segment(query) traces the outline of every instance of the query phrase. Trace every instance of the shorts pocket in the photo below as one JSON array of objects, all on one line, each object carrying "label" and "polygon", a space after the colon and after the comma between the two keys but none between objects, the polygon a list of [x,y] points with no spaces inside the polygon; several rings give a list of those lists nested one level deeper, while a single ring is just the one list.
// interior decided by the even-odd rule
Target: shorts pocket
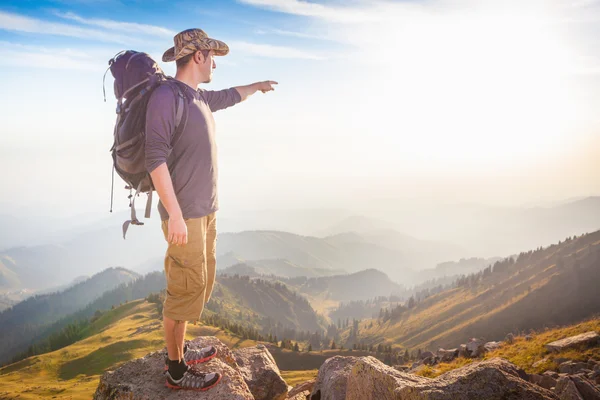
[{"label": "shorts pocket", "polygon": [[176,264],[170,256],[172,264],[168,270],[167,275],[167,291],[172,294],[182,294],[186,292],[187,288],[187,274],[185,269],[180,267],[173,264]]}]

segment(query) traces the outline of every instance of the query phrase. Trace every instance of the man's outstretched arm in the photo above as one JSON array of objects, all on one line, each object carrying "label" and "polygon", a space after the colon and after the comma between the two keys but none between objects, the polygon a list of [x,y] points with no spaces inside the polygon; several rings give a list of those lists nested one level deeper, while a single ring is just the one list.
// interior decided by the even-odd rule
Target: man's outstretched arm
[{"label": "man's outstretched arm", "polygon": [[241,97],[241,101],[243,101],[253,94],[259,91],[265,93],[269,91],[273,91],[274,89],[273,85],[279,84],[274,81],[264,81],[262,82],[257,82],[249,85],[243,86],[239,86],[235,87]]}]

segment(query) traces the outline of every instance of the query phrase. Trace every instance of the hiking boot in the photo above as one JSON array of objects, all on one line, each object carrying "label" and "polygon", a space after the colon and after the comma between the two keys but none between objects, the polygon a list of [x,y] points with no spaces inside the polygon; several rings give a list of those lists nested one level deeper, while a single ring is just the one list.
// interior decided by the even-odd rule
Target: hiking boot
[{"label": "hiking boot", "polygon": [[165,384],[168,388],[177,390],[184,389],[182,390],[205,391],[217,385],[221,379],[221,374],[217,373],[203,373],[194,368],[190,367],[183,375],[181,379],[177,380],[173,379],[168,371],[166,373],[166,382]]},{"label": "hiking boot", "polygon": [[[197,349],[189,348],[186,343],[184,350],[184,356],[183,358],[186,364],[191,366],[192,365],[209,361],[217,355],[217,349],[213,346],[208,346],[201,349]],[[168,370],[168,365],[169,357],[168,359],[168,352],[165,356],[165,371]]]}]

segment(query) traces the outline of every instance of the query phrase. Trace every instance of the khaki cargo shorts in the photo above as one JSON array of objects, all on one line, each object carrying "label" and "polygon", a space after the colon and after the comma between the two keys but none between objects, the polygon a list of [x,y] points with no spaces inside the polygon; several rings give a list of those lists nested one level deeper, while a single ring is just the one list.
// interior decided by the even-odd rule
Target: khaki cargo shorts
[{"label": "khaki cargo shorts", "polygon": [[[214,213],[204,217],[185,220],[188,232],[188,243],[180,247],[169,243],[164,262],[167,285],[167,294],[163,306],[163,316],[174,320],[195,322],[200,319],[205,304],[209,301],[214,285],[216,273],[216,217]],[[168,221],[162,221],[162,229],[166,240],[168,236]]]}]

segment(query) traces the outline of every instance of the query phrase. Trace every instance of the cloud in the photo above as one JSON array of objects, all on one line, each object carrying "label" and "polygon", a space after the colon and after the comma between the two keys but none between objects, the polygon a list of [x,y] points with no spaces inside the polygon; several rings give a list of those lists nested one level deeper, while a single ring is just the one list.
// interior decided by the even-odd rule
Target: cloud
[{"label": "cloud", "polygon": [[327,36],[314,34],[310,34],[301,32],[290,31],[278,29],[270,28],[255,29],[255,33],[261,35],[275,34],[277,35],[294,37],[306,39],[317,40],[335,40]]},{"label": "cloud", "polygon": [[106,61],[95,55],[78,50],[74,50],[69,48],[52,48],[11,43],[10,42],[0,41],[0,52],[2,56],[0,59],[0,65],[67,70],[80,70],[98,72],[105,70]]},{"label": "cloud", "polygon": [[165,37],[173,37],[177,32],[159,26],[143,24],[102,19],[94,19],[84,18],[71,12],[63,13],[58,11],[53,14],[61,18],[78,22],[82,24],[100,27],[106,29],[129,33],[137,33],[154,36]]},{"label": "cloud", "polygon": [[364,22],[373,20],[373,15],[365,12],[365,7],[335,7],[298,0],[238,0],[239,2],[273,11],[302,16],[319,18],[331,21],[345,23]]},{"label": "cloud", "polygon": [[136,41],[130,37],[124,36],[106,31],[86,28],[60,23],[50,22],[17,14],[0,11],[0,29],[17,32],[21,32],[48,35],[67,36],[82,39],[116,43],[128,44]]},{"label": "cloud", "polygon": [[326,58],[312,52],[304,51],[289,47],[265,44],[261,44],[232,40],[234,41],[229,41],[230,47],[238,51],[264,57],[274,58],[289,59],[323,60]]}]

